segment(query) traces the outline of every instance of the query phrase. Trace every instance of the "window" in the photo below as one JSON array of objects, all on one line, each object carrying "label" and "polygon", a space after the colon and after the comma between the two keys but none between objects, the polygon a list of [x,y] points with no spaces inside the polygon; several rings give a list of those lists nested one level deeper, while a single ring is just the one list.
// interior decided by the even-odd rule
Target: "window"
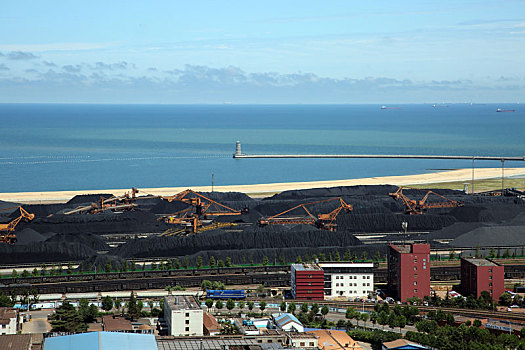
[{"label": "window", "polygon": [[370,286],[370,283],[367,283],[367,286]]},{"label": "window", "polygon": [[366,283],[363,283],[363,286],[366,286]]},{"label": "window", "polygon": [[489,276],[489,280],[492,280],[492,276]]},{"label": "window", "polygon": [[493,284],[492,283],[491,281],[489,284],[489,285],[491,288]]},{"label": "window", "polygon": [[186,327],[185,330],[187,332],[189,332],[189,327]]},{"label": "window", "polygon": [[314,342],[310,342],[309,345],[310,347],[314,347]]},{"label": "window", "polygon": [[417,271],[417,266],[414,266],[414,271]]},{"label": "window", "polygon": [[417,278],[419,276],[416,274],[414,274],[414,278]]},{"label": "window", "polygon": [[305,342],[300,342],[300,346],[303,347],[305,346]]},{"label": "window", "polygon": [[489,269],[489,273],[492,273],[492,269]]},{"label": "window", "polygon": [[357,287],[357,283],[354,283],[354,286]]},{"label": "window", "polygon": [[185,324],[189,324],[189,322],[191,321],[187,320],[186,319]]},{"label": "window", "polygon": [[416,282],[415,280],[414,285],[417,285],[417,281]]},{"label": "window", "polygon": [[186,313],[185,316],[186,317],[190,317],[190,313]]},{"label": "window", "polygon": [[414,289],[414,293],[417,293],[419,291],[416,289]]},{"label": "window", "polygon": [[418,262],[417,258],[414,258],[414,263],[417,263]]},{"label": "window", "polygon": [[272,339],[268,339],[267,343],[268,341],[268,343],[272,343]]},{"label": "window", "polygon": [[341,287],[345,286],[344,285],[344,283],[341,283]]},{"label": "window", "polygon": [[336,279],[339,279],[339,276],[336,276]]}]

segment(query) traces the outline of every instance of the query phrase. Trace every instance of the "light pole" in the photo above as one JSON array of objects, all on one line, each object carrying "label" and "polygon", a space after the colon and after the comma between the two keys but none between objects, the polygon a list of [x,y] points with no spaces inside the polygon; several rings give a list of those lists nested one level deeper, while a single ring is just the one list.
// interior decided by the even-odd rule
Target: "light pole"
[{"label": "light pole", "polygon": [[404,244],[406,244],[406,238],[407,234],[408,222],[404,221],[401,224],[402,229],[404,230],[403,243]]}]

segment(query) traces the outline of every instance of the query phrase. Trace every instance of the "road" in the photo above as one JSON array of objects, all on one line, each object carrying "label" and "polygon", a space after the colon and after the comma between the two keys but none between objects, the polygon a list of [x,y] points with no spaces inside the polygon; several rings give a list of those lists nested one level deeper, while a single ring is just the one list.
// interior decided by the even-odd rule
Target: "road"
[{"label": "road", "polygon": [[40,310],[38,311],[32,311],[28,314],[30,314],[31,318],[29,322],[24,322],[22,328],[22,334],[35,333],[46,333],[50,331],[52,327],[51,326],[47,319],[48,315],[53,313],[53,310]]}]

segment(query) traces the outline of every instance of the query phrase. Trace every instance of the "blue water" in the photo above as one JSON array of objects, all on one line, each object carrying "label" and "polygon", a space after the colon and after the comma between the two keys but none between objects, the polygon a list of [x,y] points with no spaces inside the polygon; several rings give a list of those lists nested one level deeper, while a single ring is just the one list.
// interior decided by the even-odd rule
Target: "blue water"
[{"label": "blue water", "polygon": [[[126,188],[210,185],[212,172],[217,185],[326,180],[423,173],[431,170],[470,167],[471,161],[416,160],[298,159],[252,159],[236,160],[231,157],[237,139],[242,142],[243,152],[248,154],[273,153],[333,154],[339,153],[487,155],[525,156],[525,109],[520,105],[481,105],[455,104],[442,108],[434,108],[430,105],[401,105],[401,109],[381,110],[379,105],[76,105],[0,104],[0,119],[2,134],[0,138],[0,192]],[[500,162],[479,162],[478,167],[500,167]],[[515,113],[495,113],[498,107],[516,109]],[[525,164],[506,162],[506,166],[521,166]]]}]

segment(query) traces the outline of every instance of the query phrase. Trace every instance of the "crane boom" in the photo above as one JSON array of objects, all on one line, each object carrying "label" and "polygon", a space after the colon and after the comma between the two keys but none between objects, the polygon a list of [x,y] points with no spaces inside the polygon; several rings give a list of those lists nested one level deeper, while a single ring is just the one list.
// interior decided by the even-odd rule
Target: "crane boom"
[{"label": "crane boom", "polygon": [[20,206],[19,209],[21,215],[8,223],[4,224],[0,224],[0,243],[7,243],[12,244],[16,242],[16,235],[12,232],[14,232],[16,227],[23,218],[27,221],[30,221],[34,219],[35,215],[31,213],[28,213],[25,209]]},{"label": "crane boom", "polygon": [[[306,224],[315,225],[321,229],[325,230],[336,231],[336,226],[335,221],[339,213],[343,210],[346,212],[352,211],[353,207],[345,202],[341,197],[300,204],[290,209],[267,218],[262,218],[258,221],[260,225],[295,224]],[[320,214],[316,217],[308,210],[307,206],[332,201],[339,201],[339,206],[327,214]],[[305,211],[307,215],[302,217],[286,217],[284,215],[294,210],[301,208]]]},{"label": "crane boom", "polygon": [[[446,197],[433,191],[429,190],[420,201],[408,198],[407,196],[403,194],[403,189],[406,189],[406,187],[399,187],[397,191],[393,193],[389,193],[389,196],[396,200],[401,200],[405,208],[405,213],[412,215],[420,215],[424,213],[427,209],[442,208],[451,208],[463,206],[462,202],[453,200]],[[430,195],[434,195],[445,200],[440,202],[429,202],[427,201]]]}]

